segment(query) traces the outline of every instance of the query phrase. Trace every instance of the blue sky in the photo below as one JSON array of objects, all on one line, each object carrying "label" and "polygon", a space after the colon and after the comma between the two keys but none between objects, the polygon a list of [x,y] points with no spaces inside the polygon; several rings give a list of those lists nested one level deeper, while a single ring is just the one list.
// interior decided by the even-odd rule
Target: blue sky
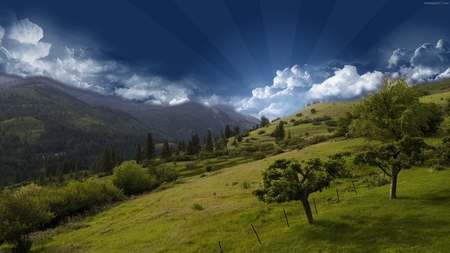
[{"label": "blue sky", "polygon": [[384,75],[405,77],[411,85],[450,77],[450,3],[446,1],[391,0],[371,1],[349,0],[305,1],[275,0],[228,0],[161,0],[157,1],[133,0],[95,1],[8,0],[0,2],[0,72],[22,76],[42,75],[51,77],[70,85],[152,104],[172,105],[194,100],[209,105],[225,103],[244,113],[259,117],[263,115],[273,118],[290,114],[312,101],[354,99],[380,87]]}]

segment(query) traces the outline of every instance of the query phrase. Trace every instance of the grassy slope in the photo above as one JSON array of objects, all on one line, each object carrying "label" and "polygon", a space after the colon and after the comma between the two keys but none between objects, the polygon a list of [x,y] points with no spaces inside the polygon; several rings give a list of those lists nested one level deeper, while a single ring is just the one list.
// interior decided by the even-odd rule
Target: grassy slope
[{"label": "grassy slope", "polygon": [[[35,244],[34,249],[39,252],[220,252],[218,241],[220,241],[224,252],[446,252],[449,244],[450,219],[447,214],[450,207],[450,186],[448,182],[450,170],[434,171],[424,168],[414,168],[399,174],[398,200],[389,200],[389,184],[375,187],[372,181],[370,191],[365,180],[370,172],[378,172],[377,168],[350,166],[358,192],[357,196],[350,181],[342,180],[334,182],[330,189],[312,195],[309,200],[315,199],[319,214],[315,215],[316,225],[307,226],[300,202],[268,205],[258,201],[251,193],[261,183],[261,171],[276,158],[292,157],[302,161],[312,157],[322,157],[338,151],[351,151],[366,143],[360,139],[347,140],[332,140],[302,149],[288,152],[262,160],[241,164],[209,173],[203,179],[197,176],[186,178],[184,182],[164,191],[149,193],[122,203],[96,216],[39,234],[40,242]],[[346,105],[342,103],[323,103],[304,108],[302,117],[319,117],[325,115],[337,117],[343,113]],[[292,128],[289,123],[286,127],[294,135],[307,131],[312,134],[325,133],[325,126],[302,125]],[[273,138],[268,137],[275,127],[276,122],[265,129],[266,133],[259,136],[255,130],[249,137],[251,143],[272,142]],[[259,245],[250,224],[255,226],[263,245]],[[290,224],[287,228],[282,209],[286,209]],[[437,94],[422,98],[441,102]],[[191,209],[196,202],[205,208],[200,211]],[[250,189],[243,189],[243,181],[250,182]],[[336,201],[336,189],[339,189],[340,203]],[[317,109],[316,115],[310,115],[310,108]],[[295,114],[282,120],[294,119]],[[106,233],[100,233],[109,228],[113,229]]]},{"label": "grassy slope", "polygon": [[[415,168],[401,173],[399,179],[398,200],[388,200],[389,185],[368,189],[364,180],[369,171],[378,171],[373,168],[353,168],[358,195],[352,191],[351,181],[336,181],[330,189],[311,195],[316,201],[319,214],[315,215],[316,225],[307,226],[301,205],[295,202],[282,204],[265,204],[258,201],[251,193],[261,182],[260,171],[276,158],[293,157],[300,160],[315,156],[325,156],[337,150],[353,150],[364,142],[359,139],[348,141],[331,141],[306,148],[300,151],[292,151],[273,157],[207,174],[205,178],[193,177],[186,179],[184,183],[163,191],[152,193],[130,200],[92,218],[72,225],[50,239],[35,245],[35,249],[42,249],[42,252],[220,252],[217,241],[221,241],[224,252],[425,252],[444,252],[449,243],[450,223],[447,212],[450,207],[450,186],[447,179],[450,175],[450,170],[433,171],[423,168]],[[254,225],[264,245],[259,245],[250,225]],[[205,210],[199,211],[191,209],[194,203],[201,204]],[[283,208],[287,213],[291,225],[287,228],[283,214]],[[340,204],[336,203],[336,187],[340,192]],[[241,186],[244,181],[250,182],[250,189],[245,189]],[[102,230],[113,228],[110,232],[101,234]],[[239,182],[234,187],[231,182]]]}]

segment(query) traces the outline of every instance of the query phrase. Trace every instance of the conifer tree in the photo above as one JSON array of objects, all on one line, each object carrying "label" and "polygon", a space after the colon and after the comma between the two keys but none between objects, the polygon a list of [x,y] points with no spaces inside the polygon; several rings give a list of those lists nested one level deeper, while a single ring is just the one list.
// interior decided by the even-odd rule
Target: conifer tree
[{"label": "conifer tree", "polygon": [[140,143],[137,143],[137,144],[133,158],[133,160],[134,160],[139,164],[142,160],[142,149]]},{"label": "conifer tree", "polygon": [[108,149],[109,148],[105,148],[105,149],[102,154],[100,162],[100,171],[109,173],[113,171],[112,170],[114,166],[112,162],[110,153]]},{"label": "conifer tree", "polygon": [[151,133],[148,133],[147,135],[145,148],[144,152],[144,159],[151,160],[152,160],[156,157],[155,146],[154,142],[153,141]]},{"label": "conifer tree", "polygon": [[208,152],[212,152],[213,150],[213,143],[212,139],[211,132],[209,129],[207,132],[205,143],[205,151]]},{"label": "conifer tree", "polygon": [[161,159],[166,159],[171,157],[172,155],[169,144],[168,143],[167,139],[165,139],[162,147],[161,155]]},{"label": "conifer tree", "polygon": [[231,137],[232,136],[232,132],[231,128],[227,125],[225,128],[224,138],[225,137],[227,139]]}]

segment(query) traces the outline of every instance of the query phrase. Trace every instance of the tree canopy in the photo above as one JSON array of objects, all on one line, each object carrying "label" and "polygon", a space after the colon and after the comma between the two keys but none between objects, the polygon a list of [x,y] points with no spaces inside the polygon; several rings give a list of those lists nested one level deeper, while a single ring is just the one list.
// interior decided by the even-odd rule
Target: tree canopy
[{"label": "tree canopy", "polygon": [[308,198],[311,193],[319,191],[326,187],[329,187],[331,181],[335,178],[345,175],[344,162],[341,155],[336,155],[324,162],[318,158],[309,159],[303,169],[296,159],[279,159],[273,162],[266,170],[262,172],[263,176],[263,188],[255,190],[253,194],[257,196],[259,200],[268,203],[280,203],[292,201],[301,201],[303,205],[307,218],[308,224],[313,224],[314,222]]},{"label": "tree canopy", "polygon": [[386,78],[381,88],[378,92],[367,95],[354,106],[351,111],[353,120],[349,127],[351,136],[362,136],[370,140],[378,140],[383,142],[398,141],[407,136],[415,137],[422,136],[426,132],[430,130],[435,130],[439,124],[443,121],[442,114],[437,108],[431,104],[423,103],[419,101],[420,93],[416,90],[409,88],[404,79],[397,79],[393,80]]},{"label": "tree canopy", "polygon": [[417,137],[413,138],[408,136],[397,142],[388,143],[374,149],[357,154],[354,161],[355,164],[366,164],[380,168],[383,172],[391,178],[390,198],[393,199],[397,197],[396,193],[397,187],[397,176],[402,169],[410,169],[412,165],[423,162],[424,158],[422,152],[427,146],[422,138]]}]

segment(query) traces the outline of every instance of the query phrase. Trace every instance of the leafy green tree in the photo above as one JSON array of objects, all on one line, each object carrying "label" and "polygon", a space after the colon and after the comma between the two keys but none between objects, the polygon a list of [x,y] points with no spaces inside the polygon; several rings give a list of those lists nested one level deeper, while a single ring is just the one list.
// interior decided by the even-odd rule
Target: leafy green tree
[{"label": "leafy green tree", "polygon": [[112,178],[113,183],[117,188],[122,189],[125,195],[132,195],[139,194],[147,190],[151,190],[154,185],[154,181],[151,179],[149,174],[145,172],[139,164],[138,165],[136,161],[133,160],[129,161],[125,161],[120,165],[114,168],[114,172]]},{"label": "leafy green tree", "polygon": [[142,149],[140,143],[137,143],[137,144],[133,158],[133,160],[135,160],[139,165],[141,162],[143,157],[142,153]]},{"label": "leafy green tree", "polygon": [[166,159],[171,157],[172,155],[172,153],[169,145],[167,139],[165,139],[162,147],[161,154],[161,159]]},{"label": "leafy green tree", "polygon": [[205,140],[205,151],[208,152],[213,152],[213,148],[214,148],[211,132],[209,129],[208,129]]},{"label": "leafy green tree", "polygon": [[316,113],[316,109],[313,108],[310,110],[311,114],[315,114]]},{"label": "leafy green tree", "polygon": [[263,178],[263,188],[253,191],[253,194],[257,196],[259,200],[268,203],[280,203],[294,201],[301,201],[306,215],[308,224],[313,224],[314,221],[308,199],[310,194],[321,190],[324,188],[329,187],[330,183],[334,178],[346,175],[344,167],[344,161],[341,155],[336,155],[324,162],[318,158],[314,158],[307,161],[303,169],[296,159],[279,159],[273,162],[266,170],[262,172]]},{"label": "leafy green tree", "polygon": [[399,79],[393,80],[386,78],[379,92],[374,93],[367,95],[353,107],[351,113],[354,119],[349,127],[351,136],[362,136],[370,140],[378,140],[383,142],[398,141],[407,136],[415,137],[422,136],[424,132],[433,128],[437,129],[437,127],[442,120],[442,116],[440,116],[434,112],[436,107],[419,102],[420,93],[416,90],[409,88],[404,79]]},{"label": "leafy green tree", "polygon": [[390,198],[394,200],[397,196],[396,192],[397,190],[397,178],[401,170],[406,169],[410,169],[412,165],[423,162],[425,158],[422,154],[423,150],[428,147],[425,143],[422,138],[405,136],[402,140],[385,144],[377,148],[357,154],[354,160],[354,164],[367,164],[372,166],[376,166],[391,178],[390,193]]},{"label": "leafy green tree", "polygon": [[224,138],[217,138],[214,143],[214,149],[218,151],[222,151],[222,150],[226,149],[227,145],[227,140]]},{"label": "leafy green tree", "polygon": [[155,145],[153,141],[151,133],[148,133],[147,135],[146,142],[144,150],[144,159],[151,160],[153,160],[156,156]]},{"label": "leafy green tree", "polygon": [[27,186],[23,187],[16,191],[4,190],[0,197],[0,238],[13,245],[14,245],[13,252],[28,252],[32,245],[32,241],[30,237],[30,233],[36,230],[39,225],[50,221],[53,215],[50,211],[50,207],[43,201],[39,199],[41,187],[32,184]]}]

